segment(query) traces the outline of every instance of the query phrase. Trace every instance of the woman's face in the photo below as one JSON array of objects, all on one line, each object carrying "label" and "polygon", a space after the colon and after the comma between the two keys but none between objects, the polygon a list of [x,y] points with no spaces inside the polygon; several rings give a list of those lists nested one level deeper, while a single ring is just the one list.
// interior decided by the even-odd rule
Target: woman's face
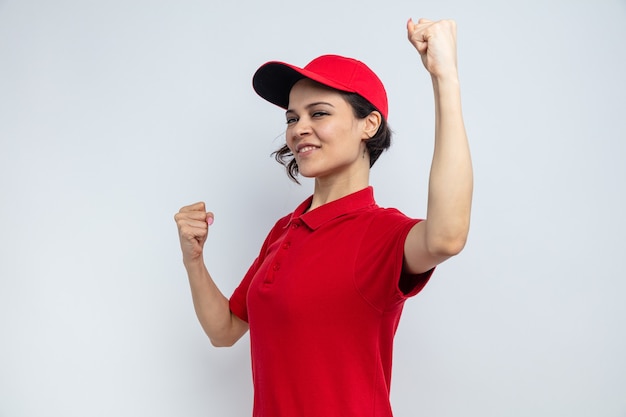
[{"label": "woman's face", "polygon": [[344,175],[353,175],[363,169],[369,170],[369,156],[366,151],[364,140],[368,139],[366,119],[356,118],[350,105],[339,92],[308,79],[303,79],[296,83],[290,92],[288,109],[286,113],[287,128],[286,133],[286,141],[296,160],[300,174],[306,177],[325,178],[338,178]]}]

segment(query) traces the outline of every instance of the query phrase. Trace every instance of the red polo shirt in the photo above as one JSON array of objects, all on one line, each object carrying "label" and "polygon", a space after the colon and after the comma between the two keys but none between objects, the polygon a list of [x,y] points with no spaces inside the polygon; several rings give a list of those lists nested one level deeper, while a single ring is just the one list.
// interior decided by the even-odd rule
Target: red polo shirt
[{"label": "red polo shirt", "polygon": [[369,187],[305,213],[311,202],[311,197],[302,203],[293,213],[279,220],[267,236],[259,255],[230,299],[230,307],[233,313],[249,323],[254,387],[254,417],[391,417],[392,413],[389,401],[393,341],[405,299],[420,292],[433,272],[412,276],[402,273],[404,242],[409,231],[419,220],[408,218],[397,210],[380,208],[374,203],[373,188]]}]

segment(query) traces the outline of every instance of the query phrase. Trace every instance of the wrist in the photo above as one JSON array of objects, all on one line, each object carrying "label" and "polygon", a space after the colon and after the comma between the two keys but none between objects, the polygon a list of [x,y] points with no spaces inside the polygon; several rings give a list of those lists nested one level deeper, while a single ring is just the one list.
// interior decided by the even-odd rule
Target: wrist
[{"label": "wrist", "polygon": [[436,75],[432,75],[431,78],[434,86],[440,88],[458,88],[460,84],[458,74],[455,72],[451,72],[449,73]]},{"label": "wrist", "polygon": [[187,271],[191,271],[203,268],[204,266],[204,262],[202,256],[198,256],[200,257],[188,258],[183,258],[183,264]]}]

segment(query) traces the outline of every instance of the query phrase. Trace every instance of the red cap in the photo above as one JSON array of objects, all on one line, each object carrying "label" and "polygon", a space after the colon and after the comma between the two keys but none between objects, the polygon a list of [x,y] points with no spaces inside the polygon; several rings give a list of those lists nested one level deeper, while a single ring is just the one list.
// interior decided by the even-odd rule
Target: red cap
[{"label": "red cap", "polygon": [[256,92],[264,99],[287,110],[289,102],[289,93],[294,84],[302,78],[308,78],[332,88],[346,92],[357,93],[370,102],[382,115],[387,120],[388,106],[386,92],[382,83],[376,74],[363,63],[355,59],[334,55],[323,55],[313,60],[303,68],[297,67],[283,62],[271,61],[261,66],[253,76],[253,86]]}]

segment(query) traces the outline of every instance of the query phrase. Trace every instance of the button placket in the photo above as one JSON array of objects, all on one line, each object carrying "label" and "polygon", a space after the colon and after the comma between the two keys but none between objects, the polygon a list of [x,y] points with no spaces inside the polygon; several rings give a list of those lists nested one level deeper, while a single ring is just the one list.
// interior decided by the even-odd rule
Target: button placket
[{"label": "button placket", "polygon": [[276,253],[265,280],[265,283],[270,284],[274,282],[276,274],[280,271],[281,267],[281,262],[283,258],[287,253],[291,246],[292,237],[291,235],[299,229],[301,225],[299,220],[294,220],[286,234],[283,240],[283,242],[280,246],[281,250]]}]

